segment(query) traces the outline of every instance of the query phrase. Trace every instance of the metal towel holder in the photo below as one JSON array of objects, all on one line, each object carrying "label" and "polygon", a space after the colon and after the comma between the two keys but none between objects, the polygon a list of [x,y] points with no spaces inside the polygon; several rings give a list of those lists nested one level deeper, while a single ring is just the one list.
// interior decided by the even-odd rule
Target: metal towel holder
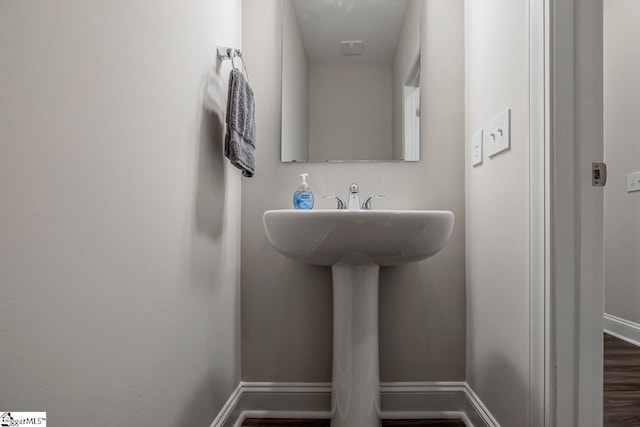
[{"label": "metal towel holder", "polygon": [[232,66],[235,70],[236,67],[234,61],[234,57],[240,57],[245,76],[249,80],[248,72],[243,58],[241,49],[234,48],[221,46],[217,46],[217,56],[219,61],[223,61],[231,58]]}]

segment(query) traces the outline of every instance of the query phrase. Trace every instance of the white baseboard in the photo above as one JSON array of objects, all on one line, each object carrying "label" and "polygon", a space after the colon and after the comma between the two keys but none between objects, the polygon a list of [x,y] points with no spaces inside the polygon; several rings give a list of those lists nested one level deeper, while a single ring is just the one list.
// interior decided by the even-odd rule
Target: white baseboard
[{"label": "white baseboard", "polygon": [[[381,417],[385,419],[461,419],[467,427],[501,427],[466,382],[394,382],[381,384]],[[331,418],[331,383],[259,383],[241,382],[211,425],[211,427],[240,427],[245,418]]]},{"label": "white baseboard", "polygon": [[465,381],[465,392],[469,402],[473,406],[472,410],[469,410],[468,413],[475,416],[472,425],[477,426],[485,425],[488,427],[500,427],[500,425],[469,385]]},{"label": "white baseboard", "polygon": [[640,324],[635,323],[615,316],[604,313],[604,331],[609,334],[634,345],[640,346]]},{"label": "white baseboard", "polygon": [[[210,427],[219,427],[233,425],[235,424],[235,421],[241,414],[237,412],[239,408],[238,408],[242,395],[242,381],[234,391],[229,398],[212,423]],[[231,421],[231,424],[227,423]]]}]

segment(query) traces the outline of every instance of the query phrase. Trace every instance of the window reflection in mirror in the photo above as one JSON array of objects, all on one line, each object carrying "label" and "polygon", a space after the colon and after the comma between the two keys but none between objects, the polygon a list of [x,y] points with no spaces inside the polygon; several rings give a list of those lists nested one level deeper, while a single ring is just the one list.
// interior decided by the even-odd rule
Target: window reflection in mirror
[{"label": "window reflection in mirror", "polygon": [[282,162],[333,161],[387,161],[394,160],[417,161],[420,155],[420,16],[421,0],[282,0],[282,141],[281,158]]}]

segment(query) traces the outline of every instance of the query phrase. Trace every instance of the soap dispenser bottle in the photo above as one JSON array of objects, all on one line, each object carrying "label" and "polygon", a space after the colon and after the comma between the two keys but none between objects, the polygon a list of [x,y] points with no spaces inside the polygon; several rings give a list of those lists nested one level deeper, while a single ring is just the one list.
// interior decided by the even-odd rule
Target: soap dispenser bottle
[{"label": "soap dispenser bottle", "polygon": [[293,207],[296,209],[304,209],[309,210],[313,208],[314,204],[314,197],[306,181],[306,179],[309,174],[307,173],[300,174],[302,181],[300,185],[295,192],[293,196]]}]

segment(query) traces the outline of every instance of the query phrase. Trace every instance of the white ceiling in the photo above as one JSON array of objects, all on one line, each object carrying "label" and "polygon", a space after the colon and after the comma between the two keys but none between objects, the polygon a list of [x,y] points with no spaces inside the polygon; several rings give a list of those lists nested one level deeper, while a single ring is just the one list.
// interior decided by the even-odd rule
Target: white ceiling
[{"label": "white ceiling", "polygon": [[[332,63],[346,61],[357,63],[388,62],[392,60],[394,52],[400,32],[408,0],[292,0],[309,63]],[[364,54],[360,56],[350,56],[346,57],[340,55],[340,43],[344,40],[364,40]]]}]

